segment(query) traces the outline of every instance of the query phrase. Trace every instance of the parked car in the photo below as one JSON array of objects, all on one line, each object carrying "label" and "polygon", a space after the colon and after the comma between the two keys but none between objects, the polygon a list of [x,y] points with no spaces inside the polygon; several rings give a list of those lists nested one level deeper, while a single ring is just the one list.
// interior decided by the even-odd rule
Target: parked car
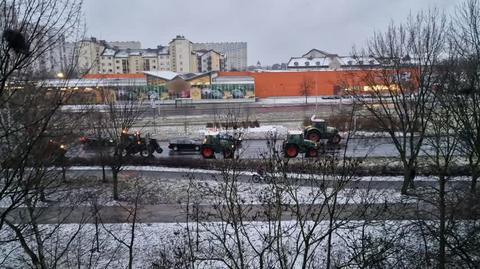
[{"label": "parked car", "polygon": [[202,142],[199,140],[188,138],[184,137],[186,138],[180,138],[170,141],[168,148],[174,151],[200,151],[201,146]]},{"label": "parked car", "polygon": [[238,99],[243,98],[245,97],[244,92],[240,89],[236,89],[232,91],[232,96],[234,99]]}]

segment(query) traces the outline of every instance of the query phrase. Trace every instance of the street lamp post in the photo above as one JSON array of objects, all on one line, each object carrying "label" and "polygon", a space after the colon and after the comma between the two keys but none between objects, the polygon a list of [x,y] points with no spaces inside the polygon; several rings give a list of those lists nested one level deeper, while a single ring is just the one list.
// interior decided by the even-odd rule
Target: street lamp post
[{"label": "street lamp post", "polygon": [[315,102],[316,103],[315,110],[315,114],[317,114],[318,110],[317,112],[318,108],[318,87],[317,80],[317,76],[315,76],[315,87],[316,91]]},{"label": "street lamp post", "polygon": [[151,105],[153,113],[153,128],[154,126],[153,132],[156,133],[157,133],[156,122],[156,105],[155,98],[151,98]]}]

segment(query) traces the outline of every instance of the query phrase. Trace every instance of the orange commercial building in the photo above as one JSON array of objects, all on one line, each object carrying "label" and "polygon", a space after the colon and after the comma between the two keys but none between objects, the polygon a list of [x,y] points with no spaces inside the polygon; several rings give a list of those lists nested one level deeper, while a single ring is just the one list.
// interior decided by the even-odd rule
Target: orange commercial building
[{"label": "orange commercial building", "polygon": [[[373,74],[371,70],[365,70],[352,69],[348,70],[316,71],[284,71],[238,72],[216,72],[218,77],[228,78],[229,77],[251,77],[254,81],[254,96],[261,98],[275,97],[310,96],[326,96],[341,95],[346,88],[356,88],[363,89],[367,81],[366,77]],[[86,75],[82,78],[89,79],[143,79],[147,76],[142,73],[140,74],[92,74]],[[211,85],[211,82],[205,82],[205,85]]]},{"label": "orange commercial building", "polygon": [[363,86],[361,82],[367,72],[359,70],[346,70],[344,71],[316,71],[294,72],[268,72],[219,72],[218,76],[222,77],[233,76],[246,76],[253,77],[255,82],[255,96],[261,98],[274,97],[301,96],[305,96],[305,84],[309,85],[308,96],[329,96],[341,94],[346,87]]}]

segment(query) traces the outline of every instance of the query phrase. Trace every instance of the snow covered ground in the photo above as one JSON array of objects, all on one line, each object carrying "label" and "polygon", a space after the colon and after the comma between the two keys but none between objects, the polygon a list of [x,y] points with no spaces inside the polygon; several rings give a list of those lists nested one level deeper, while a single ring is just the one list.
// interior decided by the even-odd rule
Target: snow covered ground
[{"label": "snow covered ground", "polygon": [[[222,259],[229,260],[224,247],[228,247],[238,258],[232,227],[224,223],[191,223],[189,233],[185,223],[168,224],[158,223],[136,224],[132,253],[133,257],[133,268],[150,268],[154,264],[161,265],[167,262],[177,262],[187,258],[189,238],[193,244],[193,252],[198,259],[195,268],[226,268],[226,265],[217,260]],[[96,226],[92,224],[81,225],[73,224],[65,224],[58,227],[53,225],[40,225],[40,231],[46,236],[43,242],[46,261],[52,262],[62,250],[67,249],[55,268],[124,268],[128,263],[128,248],[119,241],[129,244],[131,237],[131,224],[108,224]],[[387,241],[397,237],[404,231],[398,227],[407,226],[412,222],[390,221],[378,223],[373,222],[367,223],[353,221],[348,223],[337,223],[338,227],[332,234],[332,252],[333,262],[338,265],[348,261],[356,250],[354,245],[361,243],[359,235],[363,235],[371,240],[385,239]],[[243,245],[242,249],[248,268],[255,268],[258,263],[258,257],[253,250],[267,248],[265,261],[275,263],[279,262],[273,249],[268,248],[269,240],[273,240],[275,235],[270,223],[262,222],[244,222],[239,238]],[[0,252],[2,268],[26,268],[30,262],[29,258],[22,250],[18,241],[8,241],[14,238],[11,230],[7,228],[0,231]],[[286,254],[285,260],[294,268],[299,268],[303,258],[294,259],[299,247],[301,252],[304,246],[300,231],[299,223],[292,221],[283,221],[279,227],[283,236],[279,241]],[[312,239],[318,240],[318,244],[314,244],[312,266],[320,266],[325,264],[328,226],[328,221],[322,221],[315,226],[310,222],[304,222],[304,229],[313,230]],[[421,246],[417,240],[422,240],[412,232],[410,236],[403,236],[396,239],[396,243],[403,247],[405,251],[415,252]],[[34,248],[33,237],[28,237],[27,243]],[[73,234],[78,234],[67,248],[67,243]],[[46,237],[55,228],[56,236]],[[221,238],[221,234],[227,234],[225,242]]]}]

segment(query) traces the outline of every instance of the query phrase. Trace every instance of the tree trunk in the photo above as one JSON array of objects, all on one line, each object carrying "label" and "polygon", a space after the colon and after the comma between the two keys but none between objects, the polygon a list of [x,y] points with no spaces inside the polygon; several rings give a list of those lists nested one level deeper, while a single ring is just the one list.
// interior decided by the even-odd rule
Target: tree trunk
[{"label": "tree trunk", "polygon": [[476,174],[472,174],[471,181],[471,193],[473,194],[477,193],[476,192],[478,177],[480,177]]},{"label": "tree trunk", "polygon": [[66,171],[67,169],[63,164],[62,169],[62,181],[65,182],[66,182]]},{"label": "tree trunk", "polygon": [[414,180],[416,176],[416,166],[412,165],[407,165],[404,169],[404,180],[402,185],[401,194],[405,195],[408,194],[408,190],[410,189],[414,189],[415,188],[414,184]]},{"label": "tree trunk", "polygon": [[445,184],[446,186],[445,178],[442,174],[440,177],[439,188],[439,210],[440,215],[439,219],[440,223],[439,234],[439,248],[438,259],[439,263],[438,268],[440,269],[444,269],[445,267],[446,259],[446,255],[445,251],[446,247],[446,230],[445,226],[446,218],[445,192]]},{"label": "tree trunk", "polygon": [[112,169],[112,173],[113,187],[113,198],[114,200],[118,200],[118,173],[117,169]]},{"label": "tree trunk", "polygon": [[105,165],[106,164],[102,163],[102,182],[105,183],[107,182],[106,177],[106,172]]}]

